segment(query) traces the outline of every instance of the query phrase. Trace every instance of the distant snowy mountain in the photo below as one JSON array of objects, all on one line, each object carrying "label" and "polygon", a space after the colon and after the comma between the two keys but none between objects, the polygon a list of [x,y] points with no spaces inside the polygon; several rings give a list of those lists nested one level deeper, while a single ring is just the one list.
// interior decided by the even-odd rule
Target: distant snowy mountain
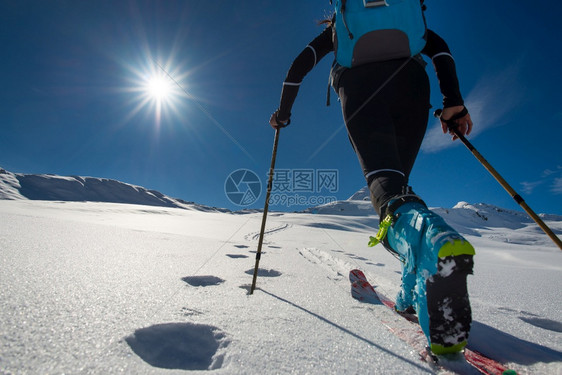
[{"label": "distant snowy mountain", "polygon": [[368,186],[365,186],[362,188],[354,194],[349,198],[348,197],[348,201],[366,201],[370,202],[370,192]]},{"label": "distant snowy mountain", "polygon": [[[483,203],[473,204],[461,201],[452,208],[441,208],[429,207],[435,212],[445,218],[448,223],[463,234],[486,238],[501,242],[528,245],[547,245],[551,241],[525,212],[510,210]],[[345,216],[372,216],[378,220],[371,204],[368,188],[364,187],[346,200],[333,202],[305,209],[304,213]],[[544,221],[562,222],[562,215],[544,214],[538,214]],[[497,229],[506,229],[510,230],[509,234],[502,230]]]},{"label": "distant snowy mountain", "polygon": [[[527,214],[523,212],[505,209],[484,203],[472,204],[460,201],[452,209],[440,208],[431,208],[435,211],[444,216],[458,216],[463,218],[462,221],[466,223],[466,219],[473,224],[484,223],[488,226],[500,226],[515,229],[519,227],[521,222],[528,223],[533,221]],[[308,213],[327,214],[334,214],[348,216],[374,215],[371,203],[368,187],[363,187],[349,198],[342,201],[336,201],[321,205],[308,208],[304,212]],[[562,220],[562,215],[544,214],[538,214],[542,219],[549,220]]]},{"label": "distant snowy mountain", "polygon": [[[0,199],[9,200],[31,200],[120,203],[218,212],[231,212],[226,209],[210,207],[170,197],[156,191],[110,179],[91,177],[25,174],[8,172],[0,167]],[[460,202],[452,208],[431,208],[445,218],[451,225],[464,234],[483,236],[503,242],[523,244],[536,243],[536,234],[542,232],[524,212],[509,210],[483,203],[473,204]],[[309,208],[302,213],[345,216],[368,216],[373,218],[373,222],[378,221],[371,204],[368,187],[364,187],[347,199]],[[541,215],[544,220],[562,221],[562,215]],[[504,228],[514,230],[507,236],[497,233],[496,228]],[[257,210],[244,210],[246,214]],[[546,243],[548,238],[540,236]]]},{"label": "distant snowy mountain", "polygon": [[64,201],[122,203],[175,208],[194,209],[204,211],[226,211],[228,210],[209,207],[178,199],[169,197],[155,190],[151,190],[138,186],[125,183],[115,180],[103,178],[72,176],[60,176],[48,174],[29,174],[13,173],[0,168],[0,199],[15,200],[27,200]]}]

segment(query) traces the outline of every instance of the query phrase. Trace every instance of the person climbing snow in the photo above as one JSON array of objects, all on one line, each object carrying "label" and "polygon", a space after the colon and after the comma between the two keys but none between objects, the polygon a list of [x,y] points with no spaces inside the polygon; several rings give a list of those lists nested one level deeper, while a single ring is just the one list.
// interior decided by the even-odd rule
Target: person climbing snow
[{"label": "person climbing snow", "polygon": [[436,354],[461,352],[467,343],[472,319],[467,286],[467,275],[472,274],[474,247],[439,216],[428,209],[423,200],[409,187],[409,178],[427,128],[430,105],[430,86],[422,54],[432,61],[443,97],[441,123],[445,134],[453,123],[462,135],[469,135],[473,125],[460,92],[454,59],[446,42],[436,33],[426,27],[423,0],[335,0],[333,18],[322,22],[326,27],[294,60],[283,83],[279,106],[268,121],[273,128],[280,129],[290,124],[292,107],[304,78],[321,59],[331,52],[336,55],[331,71],[331,84],[339,98],[348,135],[363,171],[370,193],[373,206],[380,217],[380,229],[372,245],[380,242],[402,262],[402,284],[396,299],[396,310],[404,312],[415,312],[432,352]]}]

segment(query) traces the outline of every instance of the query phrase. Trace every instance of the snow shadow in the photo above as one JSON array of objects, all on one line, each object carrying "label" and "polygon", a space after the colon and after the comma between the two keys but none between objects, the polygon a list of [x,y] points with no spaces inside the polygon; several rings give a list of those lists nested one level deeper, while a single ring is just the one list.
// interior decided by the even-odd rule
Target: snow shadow
[{"label": "snow shadow", "polygon": [[343,225],[332,223],[306,223],[302,225],[315,228],[328,229],[333,230],[348,231],[352,231],[352,228],[347,227]]},{"label": "snow shadow", "polygon": [[198,287],[201,286],[206,287],[204,286],[209,286],[218,285],[226,281],[216,276],[205,275],[203,276],[193,276],[183,277],[181,280],[192,286]]},{"label": "snow shadow", "polygon": [[227,256],[234,259],[243,258],[248,258],[248,256],[247,255],[239,254],[226,254],[226,256]]},{"label": "snow shadow", "polygon": [[[282,275],[282,273],[276,270],[272,269],[266,269],[258,268],[258,276],[263,277],[278,277]],[[250,269],[244,272],[247,274],[252,275],[253,275],[254,271],[254,269]]]},{"label": "snow shadow", "polygon": [[469,348],[485,354],[493,356],[495,360],[506,363],[510,362],[522,365],[532,365],[541,362],[548,363],[561,361],[562,357],[562,352],[534,343],[519,338],[511,335],[479,322],[473,320],[469,341]]},{"label": "snow shadow", "polygon": [[[251,289],[251,285],[249,284],[245,284],[238,287],[245,290],[246,290],[249,296]],[[257,289],[259,289],[258,287]]]},{"label": "snow shadow", "polygon": [[153,367],[168,369],[193,370],[213,370],[221,367],[224,359],[223,349],[229,344],[225,334],[215,327],[208,325],[200,325],[188,323],[169,323],[156,325],[136,330],[133,335],[126,337],[125,340],[135,354]]},{"label": "snow shadow", "polygon": [[560,322],[544,318],[534,317],[519,317],[519,319],[527,323],[537,327],[556,332],[562,333],[562,323]]}]

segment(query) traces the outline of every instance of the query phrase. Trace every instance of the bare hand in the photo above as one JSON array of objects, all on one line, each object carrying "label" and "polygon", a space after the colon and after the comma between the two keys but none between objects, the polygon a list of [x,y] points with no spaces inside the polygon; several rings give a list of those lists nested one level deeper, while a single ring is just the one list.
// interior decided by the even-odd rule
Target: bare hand
[{"label": "bare hand", "polygon": [[271,115],[269,123],[275,129],[279,129],[288,126],[290,122],[290,120],[284,121],[279,120],[278,115],[278,111],[276,111]]},{"label": "bare hand", "polygon": [[[448,132],[453,135],[452,140],[458,139],[457,135],[456,135],[451,127],[447,122],[457,114],[461,112],[465,107],[461,105],[452,107],[444,108],[442,113],[440,117],[442,128],[444,134]],[[470,115],[467,113],[466,115],[457,119],[453,120],[455,128],[459,131],[458,132],[464,136],[468,135],[471,133],[473,125]]]}]

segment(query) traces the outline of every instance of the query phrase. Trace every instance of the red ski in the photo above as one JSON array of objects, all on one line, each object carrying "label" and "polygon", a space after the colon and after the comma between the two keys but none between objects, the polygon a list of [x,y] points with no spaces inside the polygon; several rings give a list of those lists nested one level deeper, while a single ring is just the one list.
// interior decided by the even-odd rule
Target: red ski
[{"label": "red ski", "polygon": [[[395,302],[378,291],[370,284],[361,270],[355,269],[350,271],[349,278],[351,282],[352,290],[352,297],[360,301],[376,304],[382,304],[391,309],[394,313],[390,319],[385,319],[382,323],[392,332],[398,337],[418,350],[421,359],[439,368],[463,373],[470,369],[465,368],[469,365],[474,369],[483,374],[490,375],[514,375],[516,372],[507,368],[502,364],[488,357],[481,353],[465,348],[463,352],[457,356],[436,356],[428,351],[426,338],[418,324],[417,316],[410,314],[403,314],[395,311]],[[404,319],[410,322],[405,324]]]}]

